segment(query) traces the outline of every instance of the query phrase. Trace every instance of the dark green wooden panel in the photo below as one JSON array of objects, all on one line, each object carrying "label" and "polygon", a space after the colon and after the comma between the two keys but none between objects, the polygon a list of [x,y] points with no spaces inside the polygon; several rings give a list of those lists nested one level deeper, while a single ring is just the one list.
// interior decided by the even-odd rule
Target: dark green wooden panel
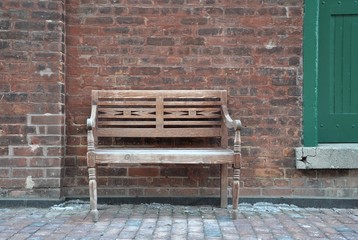
[{"label": "dark green wooden panel", "polygon": [[318,132],[318,141],[322,143],[327,142],[358,142],[358,41],[358,5],[357,1],[340,1],[326,0],[321,2],[319,21],[319,68],[318,91],[318,121],[319,125]]},{"label": "dark green wooden panel", "polygon": [[304,100],[303,103],[303,140],[304,146],[309,147],[317,146],[318,140],[318,114],[317,112],[318,106],[317,98],[318,86],[318,16],[320,1],[305,1],[304,8],[304,13],[303,54],[303,67],[304,71],[303,95]]}]

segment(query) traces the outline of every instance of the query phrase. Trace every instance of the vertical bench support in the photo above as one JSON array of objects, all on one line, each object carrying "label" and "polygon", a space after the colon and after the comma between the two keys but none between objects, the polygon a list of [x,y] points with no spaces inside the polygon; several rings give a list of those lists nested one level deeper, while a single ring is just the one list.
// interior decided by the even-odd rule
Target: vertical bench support
[{"label": "vertical bench support", "polygon": [[222,109],[224,124],[225,122],[226,127],[231,128],[233,128],[235,131],[234,145],[233,149],[235,157],[233,165],[233,184],[232,195],[233,209],[237,209],[238,208],[239,196],[240,180],[241,148],[241,138],[240,134],[241,126],[241,121],[239,120],[233,120],[230,116],[226,105],[222,105]]},{"label": "vertical bench support", "polygon": [[97,188],[96,173],[96,169],[94,168],[90,168],[88,169],[89,175],[89,182],[90,200],[90,206],[92,218],[94,222],[96,222],[98,221],[98,217],[97,200]]},{"label": "vertical bench support", "polygon": [[88,145],[87,150],[87,162],[89,178],[89,185],[90,205],[91,213],[93,221],[96,222],[98,221],[97,198],[97,180],[96,167],[95,146],[96,140],[94,136],[95,131],[94,133],[93,127],[94,123],[93,119],[88,119],[87,122],[88,135],[87,136]]},{"label": "vertical bench support", "polygon": [[228,164],[221,164],[221,168],[220,170],[221,174],[220,179],[221,183],[220,186],[220,190],[221,208],[226,208],[228,203],[228,195],[227,191],[228,187]]},{"label": "vertical bench support", "polygon": [[240,133],[241,123],[238,122],[240,121],[236,121],[235,133],[234,146],[235,161],[233,165],[234,170],[233,175],[233,186],[232,193],[233,209],[237,209],[238,207],[239,198],[240,178],[240,174],[241,154],[241,138]]}]

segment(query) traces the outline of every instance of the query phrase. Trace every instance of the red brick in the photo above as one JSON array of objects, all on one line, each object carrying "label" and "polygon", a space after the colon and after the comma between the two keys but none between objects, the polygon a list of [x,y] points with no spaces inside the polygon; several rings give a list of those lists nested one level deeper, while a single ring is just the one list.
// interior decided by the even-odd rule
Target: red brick
[{"label": "red brick", "polygon": [[147,44],[149,45],[166,46],[172,46],[176,43],[175,42],[174,38],[168,37],[151,37],[147,38]]},{"label": "red brick", "polygon": [[262,195],[265,196],[278,196],[282,197],[284,196],[288,196],[292,195],[293,191],[292,189],[288,188],[283,188],[277,189],[279,188],[272,189],[268,188],[264,188],[262,191]]},{"label": "red brick", "polygon": [[0,158],[0,166],[3,167],[23,167],[27,166],[27,159],[25,158]]},{"label": "red brick", "polygon": [[123,16],[121,17],[117,17],[116,19],[117,23],[122,24],[120,25],[124,24],[137,25],[141,25],[145,23],[145,19],[142,17]]},{"label": "red brick", "polygon": [[0,156],[3,156],[8,155],[8,147],[4,147],[2,145],[0,148]]},{"label": "red brick", "polygon": [[128,176],[133,177],[156,177],[160,175],[160,173],[159,168],[145,168],[141,167],[143,168],[129,168],[128,171]]},{"label": "red brick", "polygon": [[[60,189],[61,185],[61,181],[58,177],[54,179],[47,175],[47,178],[37,178],[33,179],[34,183],[37,189],[38,188],[56,188]],[[45,196],[50,194],[46,193]]]},{"label": "red brick", "polygon": [[159,67],[131,67],[129,73],[132,75],[158,75],[160,72],[161,71]]},{"label": "red brick", "polygon": [[28,166],[31,167],[61,167],[62,165],[62,159],[60,158],[52,158],[46,157],[48,158],[32,158],[28,160]]},{"label": "red brick", "polygon": [[64,127],[62,126],[48,126],[47,129],[47,134],[52,135],[63,135],[64,133]]},{"label": "red brick", "polygon": [[49,136],[31,136],[30,139],[30,144],[50,145],[61,145],[63,140],[62,137],[63,136],[53,136],[47,135]]},{"label": "red brick", "polygon": [[59,147],[55,146],[57,147],[47,147],[47,156],[55,156],[60,157],[64,156],[64,148],[60,146]]},{"label": "red brick", "polygon": [[[57,178],[56,180],[52,180],[56,182],[56,183],[61,179],[62,175],[62,170],[59,168],[55,169],[46,169],[46,174],[45,174],[47,178]],[[53,184],[52,187],[55,187]],[[59,185],[58,187],[60,187]]]},{"label": "red brick", "polygon": [[10,189],[14,189],[23,188],[25,185],[25,181],[24,179],[6,178],[1,179],[0,177],[0,184],[2,187],[2,189],[9,189],[8,191],[12,190]]},{"label": "red brick", "polygon": [[32,176],[30,177],[34,178],[44,177],[44,171],[43,169],[29,168],[15,168],[12,170],[12,174],[14,178],[25,178],[29,176]]},{"label": "red brick", "polygon": [[33,115],[30,120],[30,124],[35,125],[62,125],[64,121],[64,116],[62,115]]},{"label": "red brick", "polygon": [[43,148],[38,145],[33,145],[29,146],[19,147],[14,147],[13,150],[13,155],[16,156],[39,156],[43,155]]},{"label": "red brick", "polygon": [[276,178],[283,177],[284,175],[284,171],[280,169],[266,168],[262,168],[264,169],[254,169],[255,176],[260,177],[272,177]]},{"label": "red brick", "polygon": [[174,195],[171,195],[169,189],[165,188],[153,188],[148,187],[144,188],[144,196],[172,196]]},{"label": "red brick", "polygon": [[180,20],[180,23],[184,25],[204,25],[208,23],[208,19],[206,18],[184,18]]},{"label": "red brick", "polygon": [[89,17],[85,19],[85,24],[92,25],[105,25],[112,24],[114,22],[113,18],[109,17]]}]

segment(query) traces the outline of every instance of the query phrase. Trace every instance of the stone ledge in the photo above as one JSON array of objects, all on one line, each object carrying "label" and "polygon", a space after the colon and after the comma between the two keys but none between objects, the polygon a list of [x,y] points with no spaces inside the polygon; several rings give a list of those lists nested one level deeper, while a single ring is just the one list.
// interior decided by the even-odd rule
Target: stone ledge
[{"label": "stone ledge", "polygon": [[320,144],[316,147],[300,147],[295,149],[296,155],[296,168],[299,169],[358,169],[358,144]]}]

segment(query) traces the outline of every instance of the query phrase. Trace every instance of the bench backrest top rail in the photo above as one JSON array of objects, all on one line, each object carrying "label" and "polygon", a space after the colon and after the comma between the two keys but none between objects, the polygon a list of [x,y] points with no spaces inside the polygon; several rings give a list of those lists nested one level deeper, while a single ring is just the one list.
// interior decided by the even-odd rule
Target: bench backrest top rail
[{"label": "bench backrest top rail", "polygon": [[227,104],[227,94],[226,90],[94,90],[92,93],[92,105],[97,106],[97,117],[96,121],[98,137],[223,137],[227,137],[226,129],[223,125],[221,113],[221,106]]}]

